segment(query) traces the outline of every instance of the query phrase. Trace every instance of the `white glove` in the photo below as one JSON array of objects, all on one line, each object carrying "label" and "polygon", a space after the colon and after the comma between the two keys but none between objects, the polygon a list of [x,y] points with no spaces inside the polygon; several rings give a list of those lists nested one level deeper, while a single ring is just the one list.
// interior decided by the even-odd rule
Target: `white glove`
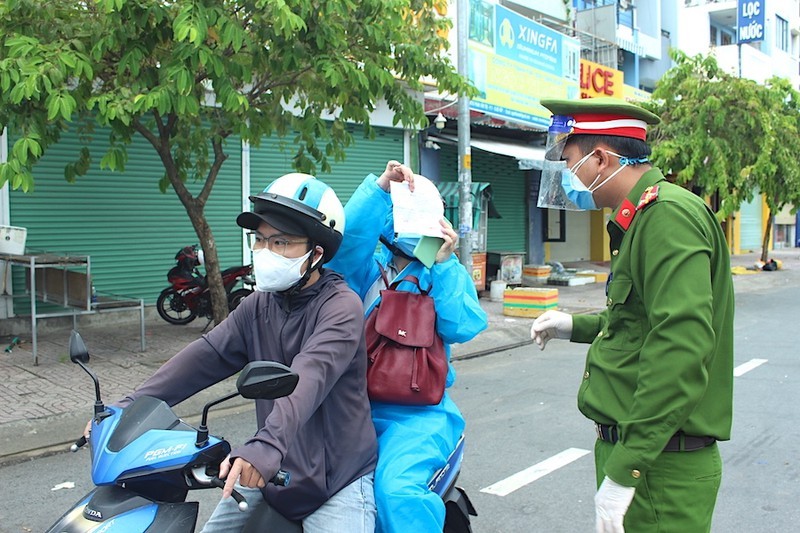
[{"label": "white glove", "polygon": [[635,491],[635,487],[626,487],[618,484],[606,476],[603,481],[595,496],[596,522],[596,533],[624,533],[623,519],[633,499]]},{"label": "white glove", "polygon": [[548,341],[553,338],[570,339],[573,327],[573,320],[571,315],[563,312],[550,310],[545,312],[535,320],[531,327],[531,337],[543,351]]}]

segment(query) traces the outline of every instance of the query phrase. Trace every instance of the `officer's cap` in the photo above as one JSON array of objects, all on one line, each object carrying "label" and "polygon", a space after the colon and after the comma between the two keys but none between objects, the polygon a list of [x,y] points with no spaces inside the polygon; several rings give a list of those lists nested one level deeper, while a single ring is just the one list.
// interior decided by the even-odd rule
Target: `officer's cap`
[{"label": "officer's cap", "polygon": [[574,100],[564,99],[541,99],[541,105],[550,110],[552,114],[571,117],[573,121],[571,135],[582,134],[605,135],[636,138],[644,141],[646,137],[647,125],[654,125],[660,123],[660,118],[646,109],[618,98],[604,97]]}]

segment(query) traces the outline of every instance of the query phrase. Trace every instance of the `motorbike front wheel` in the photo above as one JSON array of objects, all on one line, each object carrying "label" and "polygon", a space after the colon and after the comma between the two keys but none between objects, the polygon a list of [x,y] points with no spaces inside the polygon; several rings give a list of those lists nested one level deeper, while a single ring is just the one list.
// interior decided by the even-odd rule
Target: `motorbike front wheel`
[{"label": "motorbike front wheel", "polygon": [[233,311],[239,305],[241,301],[252,293],[251,289],[240,288],[230,293],[228,297],[228,301],[229,311]]},{"label": "motorbike front wheel", "polygon": [[196,312],[188,308],[184,299],[174,288],[170,287],[163,290],[159,296],[156,303],[158,314],[166,321],[171,324],[178,325],[184,325],[189,323],[194,320],[197,316]]}]

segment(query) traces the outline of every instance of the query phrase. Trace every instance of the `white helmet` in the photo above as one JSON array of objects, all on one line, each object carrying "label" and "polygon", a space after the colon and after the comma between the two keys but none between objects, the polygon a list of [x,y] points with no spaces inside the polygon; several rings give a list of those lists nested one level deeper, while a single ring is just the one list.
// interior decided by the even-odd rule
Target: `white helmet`
[{"label": "white helmet", "polygon": [[250,198],[254,205],[254,212],[245,212],[239,215],[236,222],[243,228],[254,230],[263,222],[289,234],[307,236],[312,242],[321,246],[324,250],[323,264],[333,258],[341,243],[345,227],[344,209],[333,189],[321,181],[310,175],[301,173],[289,173],[275,180],[261,193]]}]

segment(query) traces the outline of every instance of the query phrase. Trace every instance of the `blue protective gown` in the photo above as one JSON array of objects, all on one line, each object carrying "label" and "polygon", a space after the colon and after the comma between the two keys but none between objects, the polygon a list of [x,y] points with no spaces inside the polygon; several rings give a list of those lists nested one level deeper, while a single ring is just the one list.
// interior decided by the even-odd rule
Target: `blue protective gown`
[{"label": "blue protective gown", "polygon": [[[464,418],[446,391],[439,405],[425,406],[409,406],[372,402],[372,415],[378,437],[378,463],[375,474],[375,495],[378,512],[377,531],[381,533],[434,532],[443,530],[445,514],[444,503],[438,495],[429,491],[427,485],[434,472],[444,464],[464,431]],[[336,256],[327,266],[342,273],[350,287],[364,300],[365,316],[378,304],[378,298],[372,298],[378,283],[383,288],[378,261],[389,273],[393,256],[383,245],[377,253],[376,248],[382,233],[391,241],[393,236],[392,204],[390,195],[377,185],[375,175],[369,174],[345,206],[346,224],[343,242]],[[432,286],[430,293],[437,313],[437,331],[442,338],[449,361],[451,343],[464,343],[487,327],[487,317],[479,303],[472,279],[453,254],[450,259],[429,269],[417,261],[411,263],[396,277],[417,276],[423,289]],[[451,386],[455,379],[455,372],[450,364],[446,386]],[[416,286],[404,282],[399,289],[416,291]]]}]

